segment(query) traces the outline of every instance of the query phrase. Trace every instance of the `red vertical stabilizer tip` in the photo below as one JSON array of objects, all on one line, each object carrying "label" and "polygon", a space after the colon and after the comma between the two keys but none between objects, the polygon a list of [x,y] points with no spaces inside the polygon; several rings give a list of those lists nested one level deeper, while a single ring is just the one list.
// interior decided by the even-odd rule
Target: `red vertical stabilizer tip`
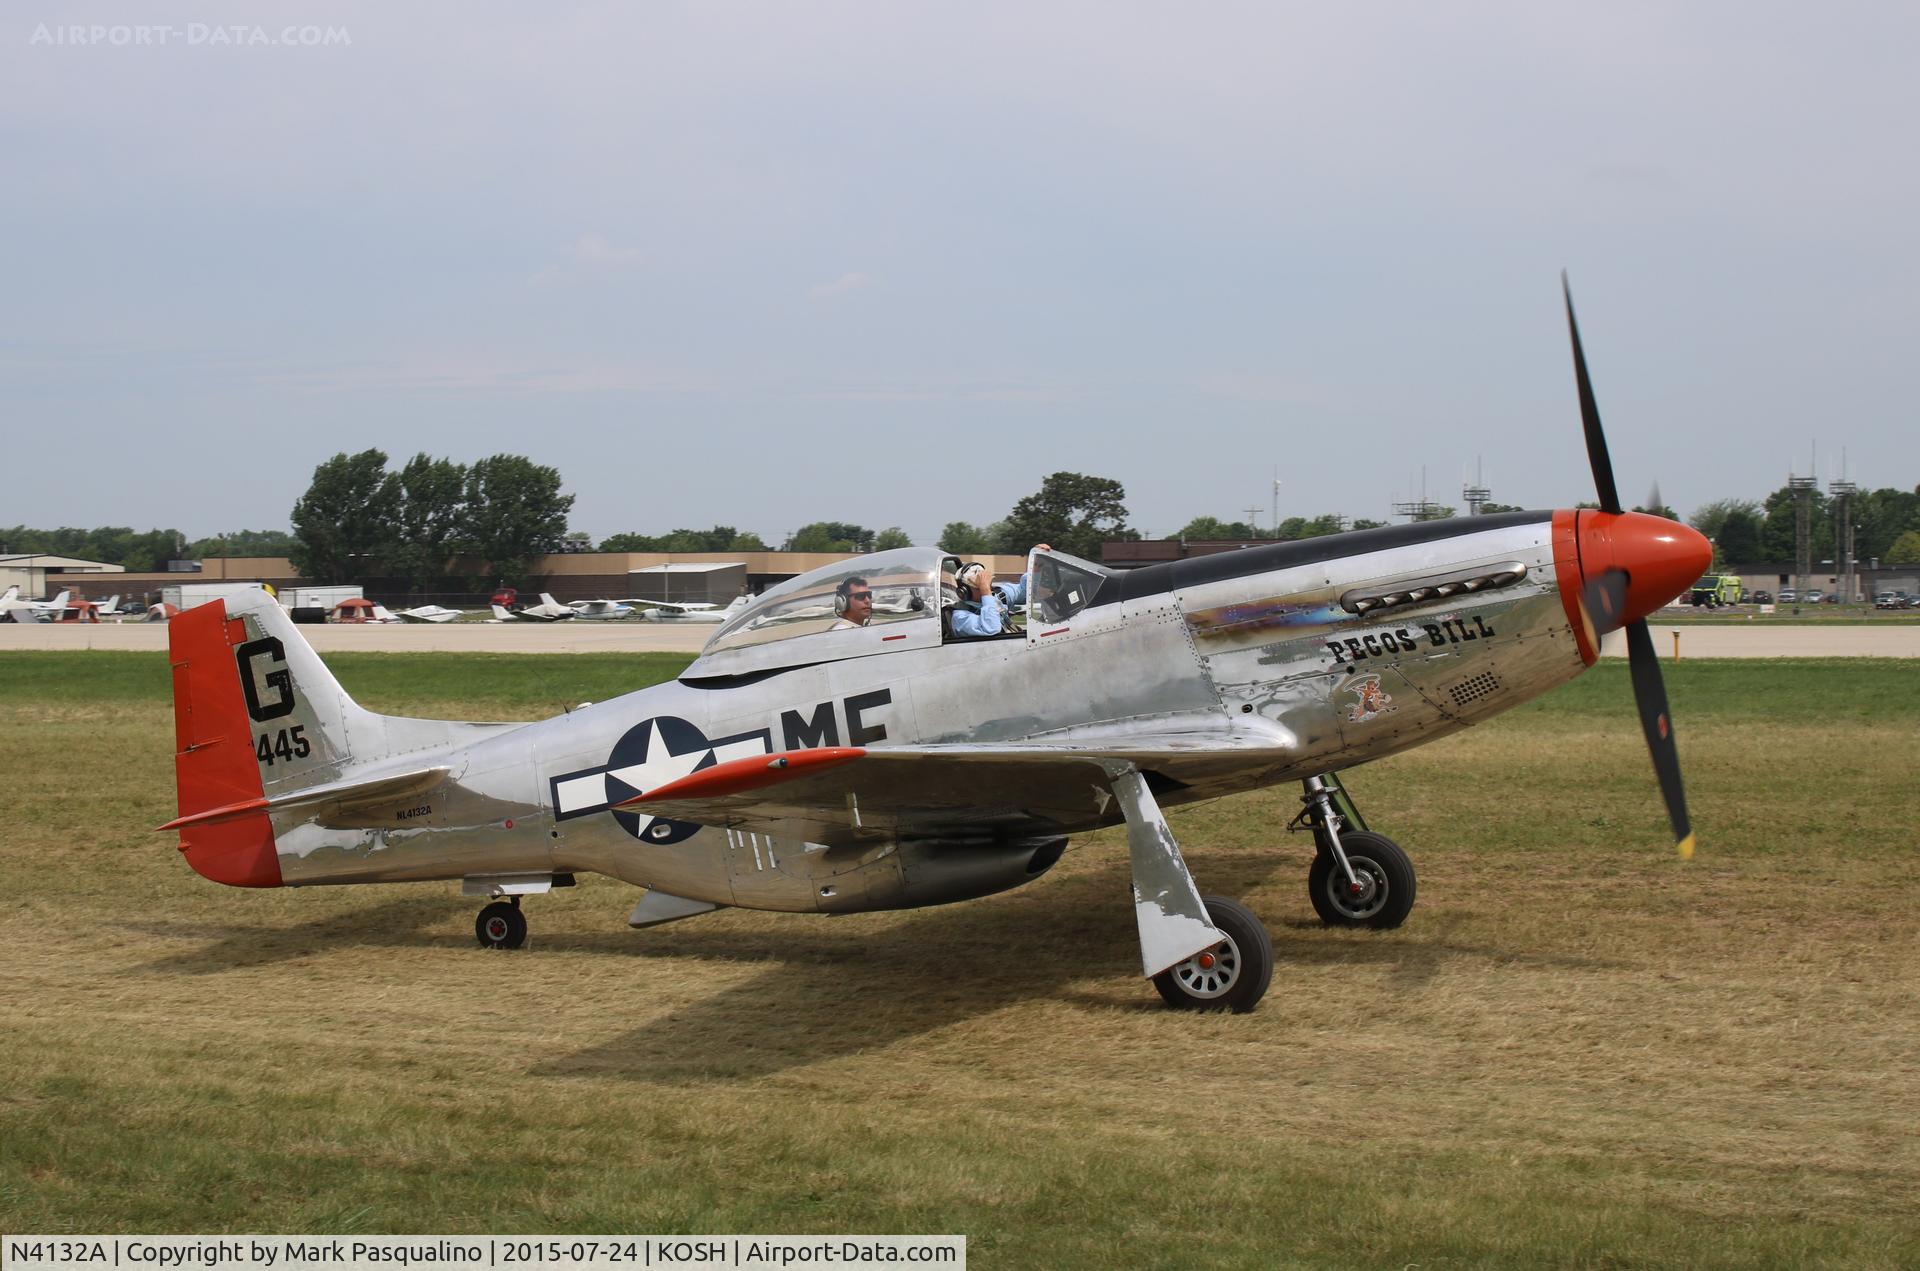
[{"label": "red vertical stabilizer tip", "polygon": [[[233,646],[244,639],[244,624],[226,617],[224,601],[216,600],[179,613],[168,623],[176,731],[177,807],[182,817],[265,797]],[[181,829],[180,847],[194,871],[217,882],[240,887],[273,887],[283,884],[270,819],[263,813]]]}]

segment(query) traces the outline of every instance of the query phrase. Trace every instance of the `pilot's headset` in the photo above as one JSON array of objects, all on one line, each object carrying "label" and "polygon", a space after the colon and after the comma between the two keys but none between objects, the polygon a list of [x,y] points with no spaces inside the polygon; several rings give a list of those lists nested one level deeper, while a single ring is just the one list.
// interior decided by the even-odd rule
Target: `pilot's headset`
[{"label": "pilot's headset", "polygon": [[842,581],[835,589],[833,595],[833,609],[836,616],[844,617],[850,605],[850,593],[852,584],[856,581],[856,576],[851,576]]},{"label": "pilot's headset", "polygon": [[960,566],[955,575],[956,585],[962,598],[969,601],[979,599],[973,580],[986,570],[984,565],[978,562],[969,562]]}]

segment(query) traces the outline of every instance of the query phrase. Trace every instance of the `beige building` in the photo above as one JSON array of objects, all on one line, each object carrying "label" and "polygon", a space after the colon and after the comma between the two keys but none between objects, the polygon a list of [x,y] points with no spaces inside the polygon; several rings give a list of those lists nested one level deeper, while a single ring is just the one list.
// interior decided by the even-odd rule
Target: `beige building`
[{"label": "beige building", "polygon": [[[756,594],[795,575],[852,558],[848,553],[767,551],[712,553],[560,553],[536,558],[530,575],[519,586],[524,596],[544,591],[561,601],[642,596],[657,599],[730,601],[742,586]],[[69,586],[86,599],[99,599],[116,591],[142,599],[166,586],[200,582],[247,581],[270,583],[278,590],[315,583],[296,574],[290,561],[283,557],[204,558],[196,572],[115,573],[110,577],[73,574],[60,578],[55,587]],[[456,581],[445,582],[446,591],[425,593],[423,597],[467,604],[485,603],[488,593],[460,592]],[[1023,556],[998,555],[983,558],[1002,577],[1017,577],[1026,566]],[[398,590],[385,589],[378,577],[349,580],[360,583],[370,598],[388,601],[404,598]],[[682,588],[704,587],[712,595],[681,595]]]}]

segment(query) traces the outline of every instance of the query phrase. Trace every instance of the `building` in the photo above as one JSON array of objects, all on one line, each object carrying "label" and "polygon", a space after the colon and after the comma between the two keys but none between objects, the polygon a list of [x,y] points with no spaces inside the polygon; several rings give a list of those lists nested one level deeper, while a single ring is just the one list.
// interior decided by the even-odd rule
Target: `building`
[{"label": "building", "polygon": [[[739,553],[557,553],[535,558],[528,575],[515,581],[525,596],[544,591],[561,601],[640,596],[664,600],[706,600],[725,605],[745,589],[755,594],[806,571],[852,558],[849,553],[768,551]],[[117,591],[131,598],[157,601],[161,588],[194,582],[247,581],[269,583],[279,592],[317,584],[297,574],[285,557],[235,557],[202,559],[194,569],[137,573],[121,572],[91,577],[78,573],[62,576],[54,587],[71,587],[83,598],[96,600]],[[378,562],[369,561],[369,574],[357,579],[368,598],[389,604],[441,603],[452,607],[485,607],[496,580],[484,579],[480,589],[463,591],[460,579],[451,578],[440,584],[448,590],[409,592],[403,581],[373,574]],[[1026,568],[1023,556],[997,555],[984,558],[1001,577],[1017,577]],[[479,577],[482,561],[465,566],[470,576]],[[682,595],[682,588],[706,588],[706,595]],[[660,587],[660,594],[635,589]],[[42,562],[63,559],[41,556]],[[98,567],[119,572],[117,566]]]},{"label": "building", "polygon": [[[69,588],[89,599],[98,599],[122,588],[118,580],[126,574],[122,566],[46,553],[17,553],[0,556],[0,591],[17,585],[22,596],[42,599],[49,598],[60,590]],[[108,584],[102,589],[90,589],[82,585],[82,579],[108,577]]]}]

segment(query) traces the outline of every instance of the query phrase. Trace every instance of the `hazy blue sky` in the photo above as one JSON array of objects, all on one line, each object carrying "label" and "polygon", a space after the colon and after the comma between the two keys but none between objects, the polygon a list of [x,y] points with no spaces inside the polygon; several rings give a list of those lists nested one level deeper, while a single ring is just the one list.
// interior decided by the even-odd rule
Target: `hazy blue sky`
[{"label": "hazy blue sky", "polygon": [[[813,518],[902,526],[924,543],[948,520],[993,521],[1058,468],[1118,477],[1137,525],[1164,533],[1197,514],[1266,509],[1277,464],[1282,514],[1383,515],[1414,484],[1449,502],[1478,455],[1499,501],[1553,507],[1591,496],[1558,296],[1558,270],[1570,269],[1622,492],[1636,502],[1654,478],[1676,507],[1772,490],[1817,441],[1823,482],[1845,445],[1854,478],[1871,485],[1920,482],[1913,376],[1920,10],[1889,4],[607,4],[603,5],[153,3],[11,4],[0,31],[0,418],[6,421],[0,523],[280,528],[318,461],[345,448],[472,458],[513,450],[559,467],[589,533],[730,523],[775,537]],[[336,27],[350,44],[266,47],[212,37],[219,24]],[[168,26],[167,43],[71,42],[70,23]]]}]

